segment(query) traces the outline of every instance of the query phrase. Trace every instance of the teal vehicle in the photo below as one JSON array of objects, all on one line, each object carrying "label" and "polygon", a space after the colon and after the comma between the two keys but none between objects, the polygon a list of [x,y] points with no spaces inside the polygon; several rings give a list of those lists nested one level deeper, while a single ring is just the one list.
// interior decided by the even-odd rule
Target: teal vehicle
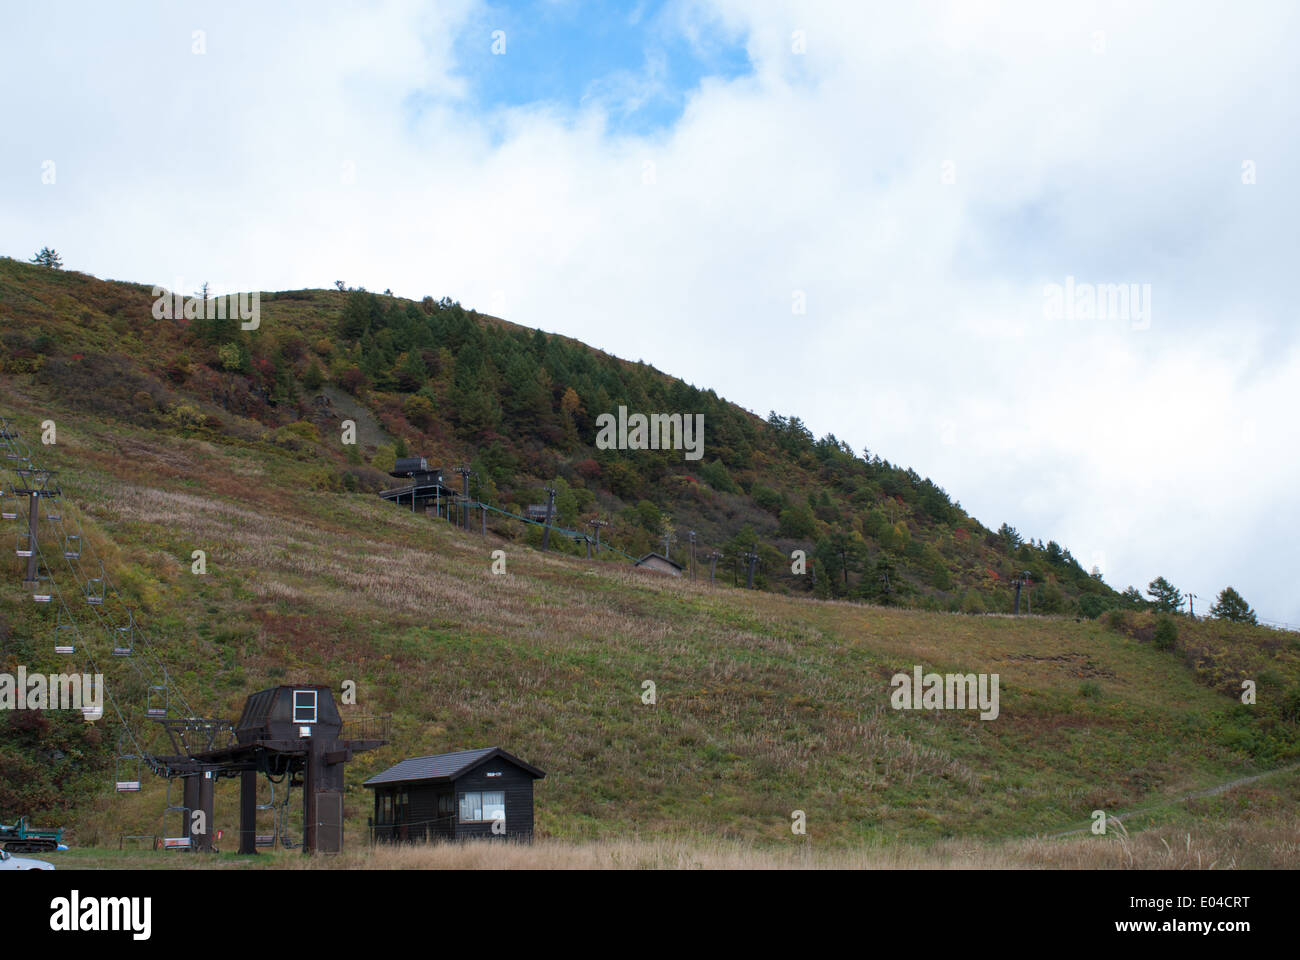
[{"label": "teal vehicle", "polygon": [[34,828],[29,825],[26,817],[20,817],[14,825],[0,824],[0,843],[6,851],[13,854],[51,852],[61,848],[63,829]]}]

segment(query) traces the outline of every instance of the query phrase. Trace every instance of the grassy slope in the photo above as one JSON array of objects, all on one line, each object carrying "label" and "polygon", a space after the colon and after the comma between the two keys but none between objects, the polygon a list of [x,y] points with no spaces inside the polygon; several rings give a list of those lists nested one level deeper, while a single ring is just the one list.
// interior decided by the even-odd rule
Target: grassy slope
[{"label": "grassy slope", "polygon": [[[99,421],[8,377],[0,381],[0,401],[27,429],[48,416],[59,422],[60,444],[42,451],[64,474],[70,505],[153,631],[169,638],[160,652],[196,709],[234,718],[246,693],[277,681],[358,682],[361,713],[394,713],[395,743],[350,765],[348,810],[355,838],[369,810],[360,780],[401,757],[494,743],[504,745],[550,772],[538,789],[538,830],[551,837],[586,839],[682,831],[748,839],[787,839],[791,810],[804,809],[815,837],[834,842],[1016,837],[1082,825],[1093,809],[1126,810],[1284,760],[1287,750],[1260,758],[1259,722],[1177,657],[1093,621],[961,616],[830,603],[665,580],[612,566],[544,556],[524,547],[471,537],[363,495],[313,492],[307,484],[316,464],[269,445],[222,446]],[[1001,718],[988,723],[969,715],[895,712],[888,707],[888,677],[917,663],[941,671],[998,672],[1002,681]],[[67,815],[81,842],[111,843],[119,832],[153,831],[162,805],[158,784],[141,796],[87,798]],[[13,558],[3,590],[12,637],[31,669],[64,668],[47,651],[53,612],[23,601]],[[1267,655],[1286,682],[1298,676],[1294,642]],[[218,827],[234,828],[234,787],[219,790]],[[130,680],[99,639],[96,658],[127,691]],[[194,548],[208,551],[208,576],[192,576],[187,560]],[[489,551],[507,548],[509,575],[490,575]],[[659,687],[656,707],[641,704],[641,683],[650,678]],[[1275,730],[1270,744],[1294,742],[1294,724]]]},{"label": "grassy slope", "polygon": [[[1150,646],[1150,617],[1132,614],[1106,623],[1041,618],[1014,620],[873,608],[659,580],[611,565],[542,556],[519,544],[468,537],[364,495],[337,492],[338,460],[220,407],[224,431],[187,440],[163,417],[154,428],[96,414],[92,379],[81,396],[40,386],[22,369],[29,358],[9,356],[0,380],[0,412],[16,415],[29,439],[42,419],[56,419],[60,443],[40,452],[64,474],[69,507],[154,636],[166,637],[159,651],[196,710],[233,719],[248,692],[282,681],[358,682],[361,713],[394,713],[396,742],[350,765],[348,810],[354,838],[368,811],[363,777],[405,756],[498,742],[550,771],[538,789],[538,829],[555,838],[592,839],[685,832],[750,840],[788,841],[791,810],[806,810],[812,836],[830,841],[1022,837],[1081,826],[1093,810],[1150,809],[1153,820],[1174,822],[1187,811],[1164,804],[1197,788],[1295,758],[1296,724],[1279,720],[1277,701],[1300,680],[1300,650],[1293,635],[1188,623],[1173,654]],[[68,822],[84,844],[157,829],[163,794],[155,782],[138,798],[107,794],[114,734],[54,718],[48,731],[20,730],[0,722],[0,816]],[[29,267],[5,263],[6,277],[27,276],[5,286],[6,326],[37,326],[65,345],[147,369],[170,359],[148,325],[130,319],[149,305],[148,289],[63,273],[31,282]],[[888,677],[917,663],[935,671],[998,672],[1003,680],[1000,719],[889,710]],[[0,588],[0,668],[67,669],[49,653],[53,611],[25,600],[12,556]],[[264,304],[265,317],[308,333],[322,324],[317,300],[283,299]],[[125,702],[141,709],[140,685],[98,638],[96,656]],[[1260,678],[1260,707],[1244,708],[1232,698],[1242,676]],[[219,790],[218,827],[234,827],[233,786]],[[509,576],[491,576],[488,555],[497,546],[508,550]],[[1294,778],[1268,794],[1294,813]],[[208,576],[189,574],[193,549],[208,552]],[[659,704],[641,704],[641,683],[657,683]],[[184,400],[184,393],[163,397],[159,410]]]},{"label": "grassy slope", "polygon": [[[263,294],[261,327],[247,337],[259,374],[251,378],[223,371],[215,348],[194,342],[187,321],[153,320],[151,288],[0,259],[0,368],[15,374],[39,370],[39,379],[72,398],[94,395],[119,418],[143,426],[245,440],[300,420],[310,420],[323,429],[322,443],[278,432],[281,442],[313,447],[320,469],[307,479],[312,485],[340,490],[345,457],[335,439],[339,415],[356,418],[363,447],[399,436],[438,465],[471,461],[484,447],[461,436],[448,413],[449,370],[430,380],[440,398],[434,422],[420,430],[401,414],[405,394],[362,391],[368,410],[329,384],[325,391],[336,399],[333,415],[314,406],[300,384],[308,365],[317,364],[330,376],[350,365],[335,333],[349,295],[326,289]],[[938,523],[915,504],[878,494],[849,493],[807,452],[793,459],[760,442],[746,464],[725,464],[748,492],[724,493],[681,475],[662,477],[621,501],[595,481],[585,482],[572,468],[595,451],[582,446],[553,448],[543,437],[515,436],[506,444],[525,460],[542,448],[541,467],[522,468],[504,494],[519,504],[542,499],[541,486],[558,472],[600,498],[598,512],[616,519],[605,537],[638,555],[658,542],[619,510],[646,496],[656,500],[683,528],[696,528],[704,545],[719,546],[751,524],[763,555],[758,577],[769,588],[800,594],[809,590],[808,578],[788,576],[781,560],[794,548],[810,549],[819,538],[837,532],[859,534],[873,564],[884,552],[894,557],[902,605],[938,609],[1011,610],[1013,591],[1010,580],[1029,567],[1037,585],[1034,607],[1046,611],[1044,591],[1067,612],[1086,592],[1115,599],[1110,588],[1046,563],[1039,550],[1010,554],[974,518]],[[814,521],[814,534],[792,538],[781,534],[774,511],[759,507],[754,491],[788,491],[794,503],[807,493],[828,493],[832,519]],[[291,365],[301,391],[297,402],[267,403],[264,367],[283,343],[295,343]],[[869,533],[868,513],[888,516],[892,529]],[[488,329],[519,330],[509,322],[480,315],[479,322]],[[755,429],[766,432],[766,425],[750,413],[737,414]],[[610,362],[627,369],[634,365],[610,358]]]}]

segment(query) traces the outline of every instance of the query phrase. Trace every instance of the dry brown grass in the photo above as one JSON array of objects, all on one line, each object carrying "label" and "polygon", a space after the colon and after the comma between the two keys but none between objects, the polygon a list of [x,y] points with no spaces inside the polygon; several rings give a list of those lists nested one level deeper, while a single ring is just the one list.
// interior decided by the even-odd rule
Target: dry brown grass
[{"label": "dry brown grass", "polygon": [[1231,824],[1192,831],[1151,830],[1131,837],[1116,829],[1105,837],[1088,836],[1063,840],[1029,839],[997,844],[974,841],[943,841],[930,846],[824,847],[803,840],[783,847],[742,842],[662,838],[658,839],[572,843],[547,839],[528,844],[470,842],[354,849],[336,857],[284,857],[275,864],[276,868],[345,869],[1051,869],[1219,869],[1294,867],[1300,856],[1300,818],[1279,825]]}]

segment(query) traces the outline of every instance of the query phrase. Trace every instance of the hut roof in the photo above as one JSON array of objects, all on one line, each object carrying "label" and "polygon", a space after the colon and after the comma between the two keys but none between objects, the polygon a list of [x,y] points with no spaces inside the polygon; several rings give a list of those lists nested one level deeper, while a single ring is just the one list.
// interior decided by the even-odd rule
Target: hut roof
[{"label": "hut roof", "polygon": [[450,781],[458,778],[471,769],[495,757],[500,757],[514,764],[537,778],[546,777],[544,772],[498,747],[483,748],[407,759],[365,781],[362,785],[368,787],[389,783],[412,781]]},{"label": "hut roof", "polygon": [[656,552],[652,552],[645,555],[635,562],[634,566],[640,566],[653,559],[657,559],[672,566],[678,570],[684,570],[683,566]]}]

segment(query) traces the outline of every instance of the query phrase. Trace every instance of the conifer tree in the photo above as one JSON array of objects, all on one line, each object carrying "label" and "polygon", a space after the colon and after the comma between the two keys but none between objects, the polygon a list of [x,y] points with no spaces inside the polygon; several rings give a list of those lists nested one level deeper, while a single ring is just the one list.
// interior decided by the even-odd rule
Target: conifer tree
[{"label": "conifer tree", "polygon": [[1211,617],[1230,621],[1257,624],[1258,620],[1255,612],[1241,595],[1233,587],[1229,586],[1219,593],[1216,604],[1212,605],[1209,612]]}]

